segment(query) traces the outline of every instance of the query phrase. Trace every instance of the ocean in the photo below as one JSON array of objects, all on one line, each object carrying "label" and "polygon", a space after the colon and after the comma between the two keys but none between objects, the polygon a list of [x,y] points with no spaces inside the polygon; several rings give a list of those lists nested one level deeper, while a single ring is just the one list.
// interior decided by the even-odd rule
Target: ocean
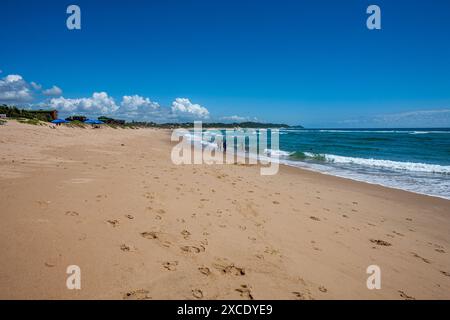
[{"label": "ocean", "polygon": [[[450,128],[438,129],[300,129],[290,128],[280,130],[278,150],[271,150],[270,145],[266,151],[266,156],[277,154],[281,163],[332,175],[432,196],[450,199]],[[234,131],[234,136],[248,136],[259,132],[253,129],[238,129]],[[207,136],[205,143],[211,143],[214,139]]]},{"label": "ocean", "polygon": [[280,130],[280,161],[288,165],[305,168],[333,175],[428,195],[450,199],[450,128],[443,129],[284,129]]}]

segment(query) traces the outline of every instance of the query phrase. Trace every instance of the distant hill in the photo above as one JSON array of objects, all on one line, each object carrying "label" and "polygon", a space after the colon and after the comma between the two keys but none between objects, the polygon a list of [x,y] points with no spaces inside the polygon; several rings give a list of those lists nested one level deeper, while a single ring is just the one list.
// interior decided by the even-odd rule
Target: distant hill
[{"label": "distant hill", "polygon": [[[253,122],[228,123],[214,122],[201,123],[203,128],[237,128],[235,127],[243,128],[290,128],[290,126],[286,124],[267,123]],[[134,121],[126,124],[134,126],[146,126],[150,127],[173,128],[190,128],[194,127],[194,122],[176,123],[164,123],[160,124],[151,122],[138,122]]]}]

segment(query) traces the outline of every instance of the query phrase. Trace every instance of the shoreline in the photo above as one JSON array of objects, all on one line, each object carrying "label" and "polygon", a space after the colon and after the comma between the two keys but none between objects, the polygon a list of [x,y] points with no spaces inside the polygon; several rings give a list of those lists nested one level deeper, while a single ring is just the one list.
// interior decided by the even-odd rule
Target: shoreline
[{"label": "shoreline", "polygon": [[412,191],[398,187],[396,187],[380,184],[382,183],[371,182],[363,180],[360,180],[349,177],[341,176],[330,173],[323,172],[309,168],[298,167],[293,165],[286,164],[282,164],[280,165],[288,167],[316,173],[320,174],[333,177],[347,180],[351,180],[352,182],[356,182],[371,185],[380,187],[409,193],[417,195],[445,200],[450,201],[450,198],[447,198],[443,196],[434,195],[423,193]]},{"label": "shoreline", "polygon": [[[0,195],[1,211],[0,240],[4,245],[0,250],[0,297],[4,299],[396,299],[450,299],[450,236],[448,232],[450,224],[449,200],[404,191],[284,165],[275,176],[260,176],[259,165],[172,165],[170,158],[170,131],[155,129],[124,130],[107,128],[98,130],[71,128],[52,129],[16,123],[0,127]],[[68,265],[79,265],[82,271],[82,290],[68,290],[65,285]],[[382,273],[382,290],[368,290],[366,268],[370,265],[379,265]]]}]

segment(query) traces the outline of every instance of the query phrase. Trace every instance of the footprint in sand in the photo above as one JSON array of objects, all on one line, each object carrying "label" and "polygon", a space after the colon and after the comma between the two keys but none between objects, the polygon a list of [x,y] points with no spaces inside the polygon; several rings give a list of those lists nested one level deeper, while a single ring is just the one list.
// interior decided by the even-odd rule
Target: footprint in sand
[{"label": "footprint in sand", "polygon": [[128,300],[147,300],[152,298],[149,295],[149,291],[142,289],[137,289],[139,290],[131,291],[130,291],[124,294],[123,299]]},{"label": "footprint in sand", "polygon": [[183,246],[179,248],[184,252],[189,253],[194,253],[198,254],[198,253],[206,251],[204,250],[206,249],[202,246],[199,247],[201,248],[194,246]]},{"label": "footprint in sand", "polygon": [[156,232],[143,232],[142,231],[141,236],[147,239],[158,239],[158,236]]},{"label": "footprint in sand", "polygon": [[428,264],[432,263],[431,262],[431,261],[418,255],[417,253],[413,252],[410,253],[415,257],[420,259],[424,262]]},{"label": "footprint in sand", "polygon": [[291,293],[294,294],[295,297],[299,300],[304,300],[304,297],[302,293],[295,291]]},{"label": "footprint in sand", "polygon": [[72,216],[79,216],[79,213],[75,211],[66,211],[65,215]]},{"label": "footprint in sand", "polygon": [[317,289],[320,291],[324,293],[327,293],[329,291],[323,286],[321,286]]},{"label": "footprint in sand", "polygon": [[316,221],[321,221],[320,218],[314,216],[310,216],[310,219]]},{"label": "footprint in sand", "polygon": [[281,255],[279,250],[269,247],[266,247],[264,251],[266,253],[272,255]]},{"label": "footprint in sand", "polygon": [[383,240],[375,239],[370,239],[370,242],[374,243],[380,246],[391,246],[391,243],[387,242]]},{"label": "footprint in sand", "polygon": [[305,293],[297,292],[299,291],[296,291],[292,292],[292,293],[298,301],[299,300],[313,300],[313,298],[311,296],[309,292]]},{"label": "footprint in sand", "polygon": [[215,263],[213,266],[223,274],[238,276],[242,276],[245,275],[245,269],[240,267],[235,266],[234,264],[226,265]]},{"label": "footprint in sand", "polygon": [[130,215],[132,214],[129,214],[125,215],[125,217],[131,220],[134,219],[134,216]]},{"label": "footprint in sand", "polygon": [[185,230],[184,230],[180,233],[182,234],[183,238],[187,240],[191,234],[189,231]]},{"label": "footprint in sand", "polygon": [[171,262],[167,261],[169,262],[164,262],[163,265],[164,268],[170,271],[175,271],[178,264],[178,261],[173,261]]},{"label": "footprint in sand", "polygon": [[442,271],[440,271],[442,274],[448,277],[450,277],[450,272]]},{"label": "footprint in sand", "polygon": [[125,252],[129,252],[132,251],[132,248],[129,246],[125,244],[121,244],[120,249]]},{"label": "footprint in sand", "polygon": [[199,299],[203,298],[204,295],[203,294],[202,290],[198,289],[194,289],[192,290],[192,294],[195,298]]},{"label": "footprint in sand", "polygon": [[117,227],[119,225],[119,221],[114,219],[115,220],[107,220],[107,224],[108,223],[114,227]]},{"label": "footprint in sand", "polygon": [[209,276],[211,273],[210,269],[207,267],[199,267],[198,270],[203,274],[207,276]]},{"label": "footprint in sand", "polygon": [[400,290],[398,290],[399,293],[401,297],[405,299],[406,300],[415,300],[415,298],[406,294],[406,293]]},{"label": "footprint in sand", "polygon": [[241,297],[242,297],[249,300],[253,300],[254,298],[251,292],[251,290],[249,286],[247,285],[241,285],[240,288],[235,289],[235,291],[239,292]]}]

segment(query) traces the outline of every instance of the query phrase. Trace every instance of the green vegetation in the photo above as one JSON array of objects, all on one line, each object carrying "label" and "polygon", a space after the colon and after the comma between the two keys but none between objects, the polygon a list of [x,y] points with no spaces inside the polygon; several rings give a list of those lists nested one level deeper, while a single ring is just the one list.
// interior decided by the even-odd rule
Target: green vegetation
[{"label": "green vegetation", "polygon": [[4,125],[8,122],[6,120],[0,119],[0,125]]},{"label": "green vegetation", "polygon": [[82,122],[78,120],[74,120],[69,123],[65,124],[66,125],[70,127],[77,128],[86,128],[86,125]]},{"label": "green vegetation", "polygon": [[19,119],[17,118],[35,119],[46,122],[53,120],[52,118],[52,114],[53,110],[48,111],[44,110],[30,110],[20,109],[14,106],[0,105],[0,114],[6,114],[7,118]]},{"label": "green vegetation", "polygon": [[24,124],[37,125],[44,125],[44,123],[37,119],[32,119],[20,118],[18,119],[17,120],[17,121]]}]

